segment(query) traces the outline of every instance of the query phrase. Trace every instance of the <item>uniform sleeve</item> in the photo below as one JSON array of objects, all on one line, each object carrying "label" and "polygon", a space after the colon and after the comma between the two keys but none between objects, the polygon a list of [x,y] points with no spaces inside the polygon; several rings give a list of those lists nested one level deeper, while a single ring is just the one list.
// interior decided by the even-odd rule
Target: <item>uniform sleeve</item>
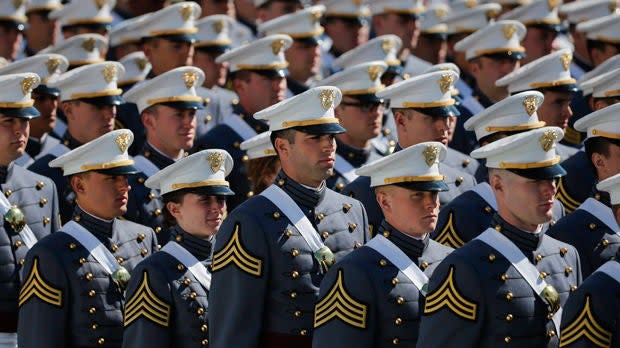
[{"label": "uniform sleeve", "polygon": [[124,310],[124,319],[123,348],[141,348],[146,347],[150,348],[169,347],[173,345],[171,334],[174,330],[171,326],[172,300],[170,286],[163,276],[153,267],[145,265],[140,265],[133,271],[126,295],[127,300]]},{"label": "uniform sleeve", "polygon": [[55,233],[59,230],[61,226],[60,215],[59,201],[58,192],[56,186],[50,179],[50,183],[52,187],[51,194],[52,194],[51,219],[51,233]]},{"label": "uniform sleeve", "polygon": [[363,227],[364,235],[364,244],[366,243],[372,238],[367,214],[363,204],[359,202],[361,212],[362,212]]},{"label": "uniform sleeve", "polygon": [[376,303],[372,301],[376,300],[371,283],[366,274],[352,263],[345,263],[331,269],[322,282],[317,303],[315,307],[313,348],[330,348],[334,347],[345,348],[370,348],[375,346],[375,340],[378,336],[378,323]]},{"label": "uniform sleeve", "polygon": [[460,260],[452,254],[441,263],[430,278],[427,294],[421,320],[420,332],[417,344],[417,348],[455,347],[464,348],[470,347],[475,348],[479,347],[482,336],[490,333],[483,332],[484,314],[484,297],[480,289],[481,281],[474,267],[469,265],[465,260]]},{"label": "uniform sleeve", "polygon": [[69,284],[61,262],[53,252],[46,247],[38,244],[28,252],[24,266],[24,276],[18,302],[19,306],[18,339],[20,348],[64,348],[69,346],[67,340],[69,303]]},{"label": "uniform sleeve", "polygon": [[210,344],[212,348],[244,347],[245,348],[260,347],[262,338],[265,307],[269,275],[269,247],[265,240],[265,234],[259,222],[251,218],[244,216],[237,209],[226,220],[217,235],[214,251],[212,266],[212,280],[209,299]]}]

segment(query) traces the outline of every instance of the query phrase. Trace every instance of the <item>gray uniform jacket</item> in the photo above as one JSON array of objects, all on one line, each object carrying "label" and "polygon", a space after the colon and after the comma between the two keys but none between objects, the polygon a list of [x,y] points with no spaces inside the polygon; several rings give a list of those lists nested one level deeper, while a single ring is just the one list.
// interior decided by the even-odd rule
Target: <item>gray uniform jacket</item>
[{"label": "gray uniform jacket", "polygon": [[446,158],[442,162],[442,164],[447,165],[459,171],[464,172],[473,176],[475,175],[478,168],[480,164],[477,160],[463,153],[448,147],[447,152]]}]

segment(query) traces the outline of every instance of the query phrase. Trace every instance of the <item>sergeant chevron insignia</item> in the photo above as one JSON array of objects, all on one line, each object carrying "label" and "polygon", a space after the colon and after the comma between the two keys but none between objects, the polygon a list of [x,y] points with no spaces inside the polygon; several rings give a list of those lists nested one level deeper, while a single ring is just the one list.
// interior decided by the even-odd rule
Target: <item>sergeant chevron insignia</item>
[{"label": "sergeant chevron insignia", "polygon": [[170,305],[165,302],[156,295],[149,286],[148,272],[144,271],[142,281],[130,299],[126,303],[124,314],[124,326],[126,327],[141,317],[143,317],[161,326],[165,327],[169,327],[170,311]]},{"label": "sergeant chevron insignia", "polygon": [[427,296],[424,310],[424,314],[427,315],[432,314],[439,311],[445,307],[457,316],[466,320],[475,321],[477,317],[477,304],[467,299],[459,293],[454,281],[454,274],[455,266],[450,266],[448,275],[446,278],[437,289]]},{"label": "sergeant chevron insignia", "polygon": [[462,247],[465,243],[459,236],[459,235],[454,225],[453,211],[452,210],[449,214],[448,220],[445,226],[441,230],[435,239],[435,241],[441,244],[451,247],[455,249]]},{"label": "sergeant chevron insignia", "polygon": [[586,339],[597,347],[608,348],[612,346],[612,334],[610,331],[606,330],[598,323],[593,314],[590,301],[591,297],[586,295],[585,299],[585,303],[583,308],[575,320],[570,324],[561,330],[562,334],[560,338],[560,347],[564,347],[569,345],[582,338]]},{"label": "sergeant chevron insignia", "polygon": [[367,316],[367,306],[361,303],[349,295],[344,285],[343,276],[343,270],[339,269],[337,276],[337,280],[328,293],[315,307],[314,328],[317,328],[333,319],[340,319],[345,323],[354,327],[365,329]]},{"label": "sergeant chevron insignia", "polygon": [[259,277],[262,275],[262,260],[253,256],[248,252],[246,251],[241,242],[239,235],[240,224],[238,222],[235,226],[233,233],[230,240],[225,247],[213,254],[212,272],[218,271],[224,268],[231,263],[233,263],[243,271],[251,275]]},{"label": "sergeant chevron insignia", "polygon": [[579,207],[581,203],[576,200],[569,195],[565,187],[564,178],[560,178],[558,183],[557,188],[556,198],[563,204],[566,214],[571,213]]},{"label": "sergeant chevron insignia", "polygon": [[53,287],[44,280],[40,274],[38,265],[39,259],[35,258],[33,261],[33,266],[20,291],[18,304],[20,307],[32,297],[37,297],[42,301],[56,307],[62,307],[62,290]]}]

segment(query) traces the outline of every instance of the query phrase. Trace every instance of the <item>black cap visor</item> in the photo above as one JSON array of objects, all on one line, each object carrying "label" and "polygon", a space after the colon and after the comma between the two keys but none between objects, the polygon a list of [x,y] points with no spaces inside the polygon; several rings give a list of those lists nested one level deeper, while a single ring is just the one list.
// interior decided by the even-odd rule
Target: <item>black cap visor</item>
[{"label": "black cap visor", "polygon": [[138,173],[140,171],[132,164],[130,165],[120,166],[112,168],[96,170],[92,170],[94,171],[105,175],[117,176],[118,175],[129,175]]},{"label": "black cap visor", "polygon": [[392,184],[400,187],[411,190],[420,191],[426,191],[435,192],[448,191],[449,189],[448,185],[442,180],[435,181],[426,181],[404,182]]},{"label": "black cap visor", "polygon": [[47,85],[39,85],[32,91],[35,93],[50,95],[57,97],[60,96],[60,90],[57,88],[48,87]]},{"label": "black cap visor", "polygon": [[459,116],[460,112],[458,110],[455,105],[450,105],[448,106],[444,106],[428,108],[410,108],[416,111],[432,117],[442,117]]},{"label": "black cap visor", "polygon": [[178,101],[176,102],[167,102],[161,103],[159,104],[164,105],[177,109],[185,110],[192,109],[196,110],[200,109],[204,109],[205,105],[204,106],[204,102],[192,101]]},{"label": "black cap visor", "polygon": [[105,96],[90,98],[83,98],[78,100],[85,102],[89,104],[100,106],[113,105],[119,105],[125,103],[125,102],[121,96],[122,95],[118,95],[114,96]]},{"label": "black cap visor", "polygon": [[543,180],[556,179],[563,176],[567,174],[564,168],[558,163],[554,165],[545,167],[538,168],[522,169],[507,169],[510,171],[518,175],[529,179],[538,180]]},{"label": "black cap visor", "polygon": [[39,111],[35,107],[31,106],[32,107],[16,108],[0,108],[0,114],[9,117],[19,118],[26,119],[32,119],[40,116]]},{"label": "black cap visor", "polygon": [[309,126],[293,127],[292,129],[306,133],[315,135],[328,134],[338,134],[346,132],[346,129],[337,123],[328,123],[324,124],[314,125]]}]

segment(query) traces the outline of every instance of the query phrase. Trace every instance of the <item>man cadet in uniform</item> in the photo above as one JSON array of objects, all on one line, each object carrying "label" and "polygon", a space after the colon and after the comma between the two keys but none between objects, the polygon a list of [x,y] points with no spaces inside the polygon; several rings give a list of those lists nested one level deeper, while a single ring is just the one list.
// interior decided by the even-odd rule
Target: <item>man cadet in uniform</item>
[{"label": "man cadet in uniform", "polygon": [[303,8],[303,0],[253,0],[254,4],[256,8],[257,16],[257,23],[263,23],[276,18],[289,14],[293,13]]},{"label": "man cadet in uniform", "polygon": [[417,44],[412,50],[412,54],[418,58],[433,65],[445,62],[447,51],[447,25],[442,22],[450,10],[448,5],[437,2],[431,4],[421,16],[420,21],[420,32]]},{"label": "man cadet in uniform", "polygon": [[[458,111],[454,105],[455,101],[451,96],[451,92],[454,82],[459,78],[454,71],[439,71],[422,75],[399,82],[377,93],[377,97],[388,99],[394,116],[399,141],[397,150],[428,141],[437,141],[447,145],[450,116],[458,115]],[[371,231],[378,227],[383,218],[374,193],[370,186],[370,177],[360,177],[345,187],[343,193],[351,196],[361,201],[366,209],[371,227]],[[449,189],[439,193],[440,204],[446,204],[457,196],[473,187],[476,183],[473,176],[442,163],[439,168],[446,177],[445,181]]]},{"label": "man cadet in uniform", "polygon": [[28,137],[28,121],[38,116],[39,112],[32,106],[31,91],[39,85],[40,78],[35,73],[23,73],[19,74],[3,74],[0,78],[0,104],[0,214],[2,221],[0,228],[0,256],[3,261],[0,267],[0,326],[0,347],[17,347],[18,296],[21,270],[27,252],[38,240],[57,230],[60,225],[58,218],[58,197],[52,181],[16,165],[14,161],[24,153]]},{"label": "man cadet in uniform", "polygon": [[117,82],[118,87],[122,89],[123,93],[134,87],[137,84],[145,80],[150,72],[152,66],[142,51],[138,51],[131,53],[118,60],[118,62],[122,64],[125,70],[124,75]]},{"label": "man cadet in uniform", "polygon": [[[618,226],[614,221],[608,195],[603,192],[597,192],[593,182],[590,186],[590,198],[586,199],[577,209],[562,219],[548,231],[549,235],[557,239],[572,245],[578,250],[584,278],[590,275],[594,270],[613,257],[620,247],[620,238]],[[588,135],[585,141],[585,152],[589,160],[588,167],[581,168],[581,170],[590,170],[596,175],[596,181],[601,181],[620,173],[620,140],[620,121],[617,117],[620,110],[620,105],[616,104],[597,111],[586,116],[575,123],[575,128],[580,131],[585,131]]]},{"label": "man cadet in uniform", "polygon": [[439,210],[438,192],[448,189],[439,170],[439,163],[446,153],[445,145],[437,142],[427,142],[411,146],[398,152],[359,168],[357,174],[371,176],[371,185],[377,193],[377,199],[385,217],[376,236],[363,247],[354,251],[330,269],[322,283],[318,301],[315,307],[313,347],[390,347],[394,345],[415,348],[427,280],[436,266],[453,250],[430,239],[429,234],[435,227]]},{"label": "man cadet in uniform", "polygon": [[60,167],[68,178],[77,197],[77,204],[71,221],[67,223],[57,232],[39,241],[27,254],[19,300],[19,315],[18,336],[20,347],[120,347],[122,342],[124,293],[133,268],[155,249],[156,241],[154,232],[148,227],[119,219],[126,211],[129,187],[126,176],[137,171],[126,151],[134,138],[130,130],[115,130],[59,157],[50,163],[50,167]]},{"label": "man cadet in uniform", "polygon": [[557,177],[565,173],[559,164],[560,160],[555,151],[555,145],[563,135],[561,129],[554,127],[543,127],[507,137],[486,145],[472,152],[473,158],[485,158],[489,171],[489,182],[498,205],[498,213],[493,217],[492,226],[467,244],[448,255],[435,270],[429,281],[417,347],[496,347],[510,344],[520,347],[557,347],[561,307],[570,293],[582,282],[578,256],[575,248],[545,235],[541,226],[552,218],[553,199]]},{"label": "man cadet in uniform", "polygon": [[321,59],[321,51],[320,47],[321,39],[324,29],[320,24],[321,19],[325,11],[325,6],[321,5],[316,5],[298,11],[294,13],[282,16],[263,23],[258,26],[258,32],[267,36],[275,34],[285,34],[290,36],[293,40],[291,45],[284,53],[286,61],[293,63],[288,65],[287,88],[287,97],[299,94],[305,92],[313,81],[319,78]]},{"label": "man cadet in uniform", "polygon": [[124,72],[122,65],[116,62],[106,62],[97,64],[91,64],[66,72],[53,81],[49,81],[47,86],[60,89],[61,108],[67,118],[68,127],[59,144],[50,150],[48,154],[35,161],[28,169],[48,177],[54,181],[60,198],[60,210],[62,221],[65,222],[69,220],[73,211],[75,195],[71,189],[69,182],[63,175],[62,170],[58,168],[50,168],[48,165],[50,161],[114,129],[114,122],[116,114],[116,107],[123,101],[120,95],[122,91],[117,88],[116,81]]},{"label": "man cadet in uniform", "polygon": [[58,29],[60,24],[57,20],[49,18],[51,11],[61,8],[63,6],[60,0],[30,0],[26,2],[27,27],[25,29],[24,34],[27,39],[26,45],[23,52],[25,56],[31,56],[36,54],[41,50],[49,46],[54,45],[58,42],[60,37]]},{"label": "man cadet in uniform", "polygon": [[284,52],[292,44],[292,39],[286,35],[271,35],[225,53],[216,59],[216,63],[228,62],[233,89],[237,93],[239,100],[238,104],[233,106],[231,115],[225,115],[224,122],[215,127],[204,136],[196,140],[196,147],[200,149],[217,148],[224,149],[233,157],[235,165],[229,179],[231,188],[236,194],[227,203],[230,211],[249,197],[249,185],[245,171],[244,154],[240,147],[241,143],[257,134],[269,130],[266,123],[252,117],[253,114],[272,105],[284,100],[286,92],[286,68],[288,64],[285,59]]},{"label": "man cadet in uniform", "polygon": [[[613,258],[605,263],[588,276],[576,291],[571,294],[563,307],[560,340],[560,346],[570,348],[598,348],[603,347],[607,348],[616,347],[620,344],[620,334],[618,327],[620,308],[620,263],[620,252],[616,252]],[[615,231],[619,229],[618,224],[620,220],[620,175],[615,175],[597,184],[598,190],[609,192],[612,209],[605,217],[609,224],[615,224]]]},{"label": "man cadet in uniform", "polygon": [[[437,226],[431,237],[438,242],[456,249],[461,247],[487,229],[491,223],[492,218],[498,209],[498,205],[488,180],[488,172],[486,166],[480,166],[478,184],[470,190],[457,197],[443,207],[439,214]],[[475,132],[479,145],[484,146],[504,137],[529,130],[543,127],[546,124],[538,119],[537,110],[543,102],[544,98],[540,92],[534,91],[527,91],[510,96],[486,109],[469,119],[465,124],[465,129]],[[554,200],[553,217],[550,223],[557,221],[564,216],[564,210],[560,201]],[[549,228],[546,223],[544,229]]]},{"label": "man cadet in uniform", "polygon": [[50,88],[46,86],[47,82],[51,79],[55,78],[66,71],[68,67],[68,62],[66,58],[60,55],[54,54],[40,54],[35,56],[23,59],[0,68],[0,75],[15,73],[35,72],[41,79],[41,84],[34,88],[31,94],[34,101],[34,106],[39,112],[40,116],[29,121],[29,126],[30,130],[26,150],[16,162],[21,166],[26,167],[34,162],[34,160],[41,157],[49,152],[53,147],[59,143],[58,139],[49,135],[55,125],[60,92],[57,88]]},{"label": "man cadet in uniform", "polygon": [[[572,52],[567,49],[562,49],[534,60],[496,81],[496,86],[506,87],[510,94],[531,90],[536,90],[544,94],[544,101],[538,108],[537,112],[539,120],[545,122],[546,126],[560,127],[565,132],[569,121],[573,114],[570,104],[575,92],[577,92],[576,80],[570,75],[570,66],[572,59]],[[559,143],[556,147],[556,151],[563,161],[577,152],[575,148]]]},{"label": "man cadet in uniform", "polygon": [[380,135],[382,120],[385,108],[384,100],[375,95],[384,88],[380,79],[387,67],[383,61],[373,61],[353,66],[334,74],[325,79],[319,81],[318,85],[329,86],[335,86],[341,90],[344,99],[335,109],[335,115],[346,131],[336,135],[336,160],[334,166],[333,176],[326,180],[327,186],[340,193],[345,186],[355,180],[358,176],[355,172],[356,168],[380,158],[382,154],[374,146],[371,140]]},{"label": "man cadet in uniform", "polygon": [[148,257],[133,270],[127,293],[127,302],[124,309],[124,328],[123,348],[135,348],[203,347],[208,345],[208,303],[211,275],[208,269],[211,259],[212,243],[222,223],[226,209],[226,197],[234,194],[224,177],[231,171],[233,164],[231,156],[222,150],[215,149],[202,151],[180,160],[150,177],[146,183],[148,187],[161,192],[166,203],[166,216],[173,225],[171,229],[174,239],[168,242],[161,251]]},{"label": "man cadet in uniform", "polygon": [[[115,0],[73,0],[60,8],[53,11],[48,15],[50,19],[59,21],[64,39],[68,39],[76,35],[89,33],[98,34],[109,40],[109,31],[113,20],[111,13],[116,2]],[[102,50],[104,58],[108,48],[107,46]]]},{"label": "man cadet in uniform", "polygon": [[334,109],[341,101],[341,93],[335,86],[316,87],[257,113],[255,117],[269,122],[272,142],[281,161],[282,169],[271,186],[260,194],[249,199],[229,214],[218,234],[214,250],[210,299],[210,342],[212,347],[311,347],[314,303],[318,298],[319,286],[327,269],[355,248],[361,247],[369,239],[366,215],[360,202],[334,192],[326,187],[325,182],[333,170],[336,148],[334,134],[345,132],[334,115]]},{"label": "man cadet in uniform", "polygon": [[193,67],[180,67],[167,72],[136,86],[123,95],[126,100],[135,104],[140,112],[140,118],[146,132],[146,141],[139,153],[134,159],[138,173],[129,177],[129,183],[132,188],[124,217],[132,221],[152,227],[157,234],[160,245],[164,245],[171,237],[163,228],[164,218],[162,214],[163,206],[157,191],[152,190],[145,186],[145,180],[154,174],[186,156],[194,144],[196,124],[196,111],[203,108],[203,99],[196,94],[196,87],[201,85],[205,75],[200,69]]},{"label": "man cadet in uniform", "polygon": [[0,58],[4,58],[8,61],[13,61],[17,59],[21,52],[23,37],[23,33],[27,19],[25,15],[25,1],[2,1],[0,4]]}]

